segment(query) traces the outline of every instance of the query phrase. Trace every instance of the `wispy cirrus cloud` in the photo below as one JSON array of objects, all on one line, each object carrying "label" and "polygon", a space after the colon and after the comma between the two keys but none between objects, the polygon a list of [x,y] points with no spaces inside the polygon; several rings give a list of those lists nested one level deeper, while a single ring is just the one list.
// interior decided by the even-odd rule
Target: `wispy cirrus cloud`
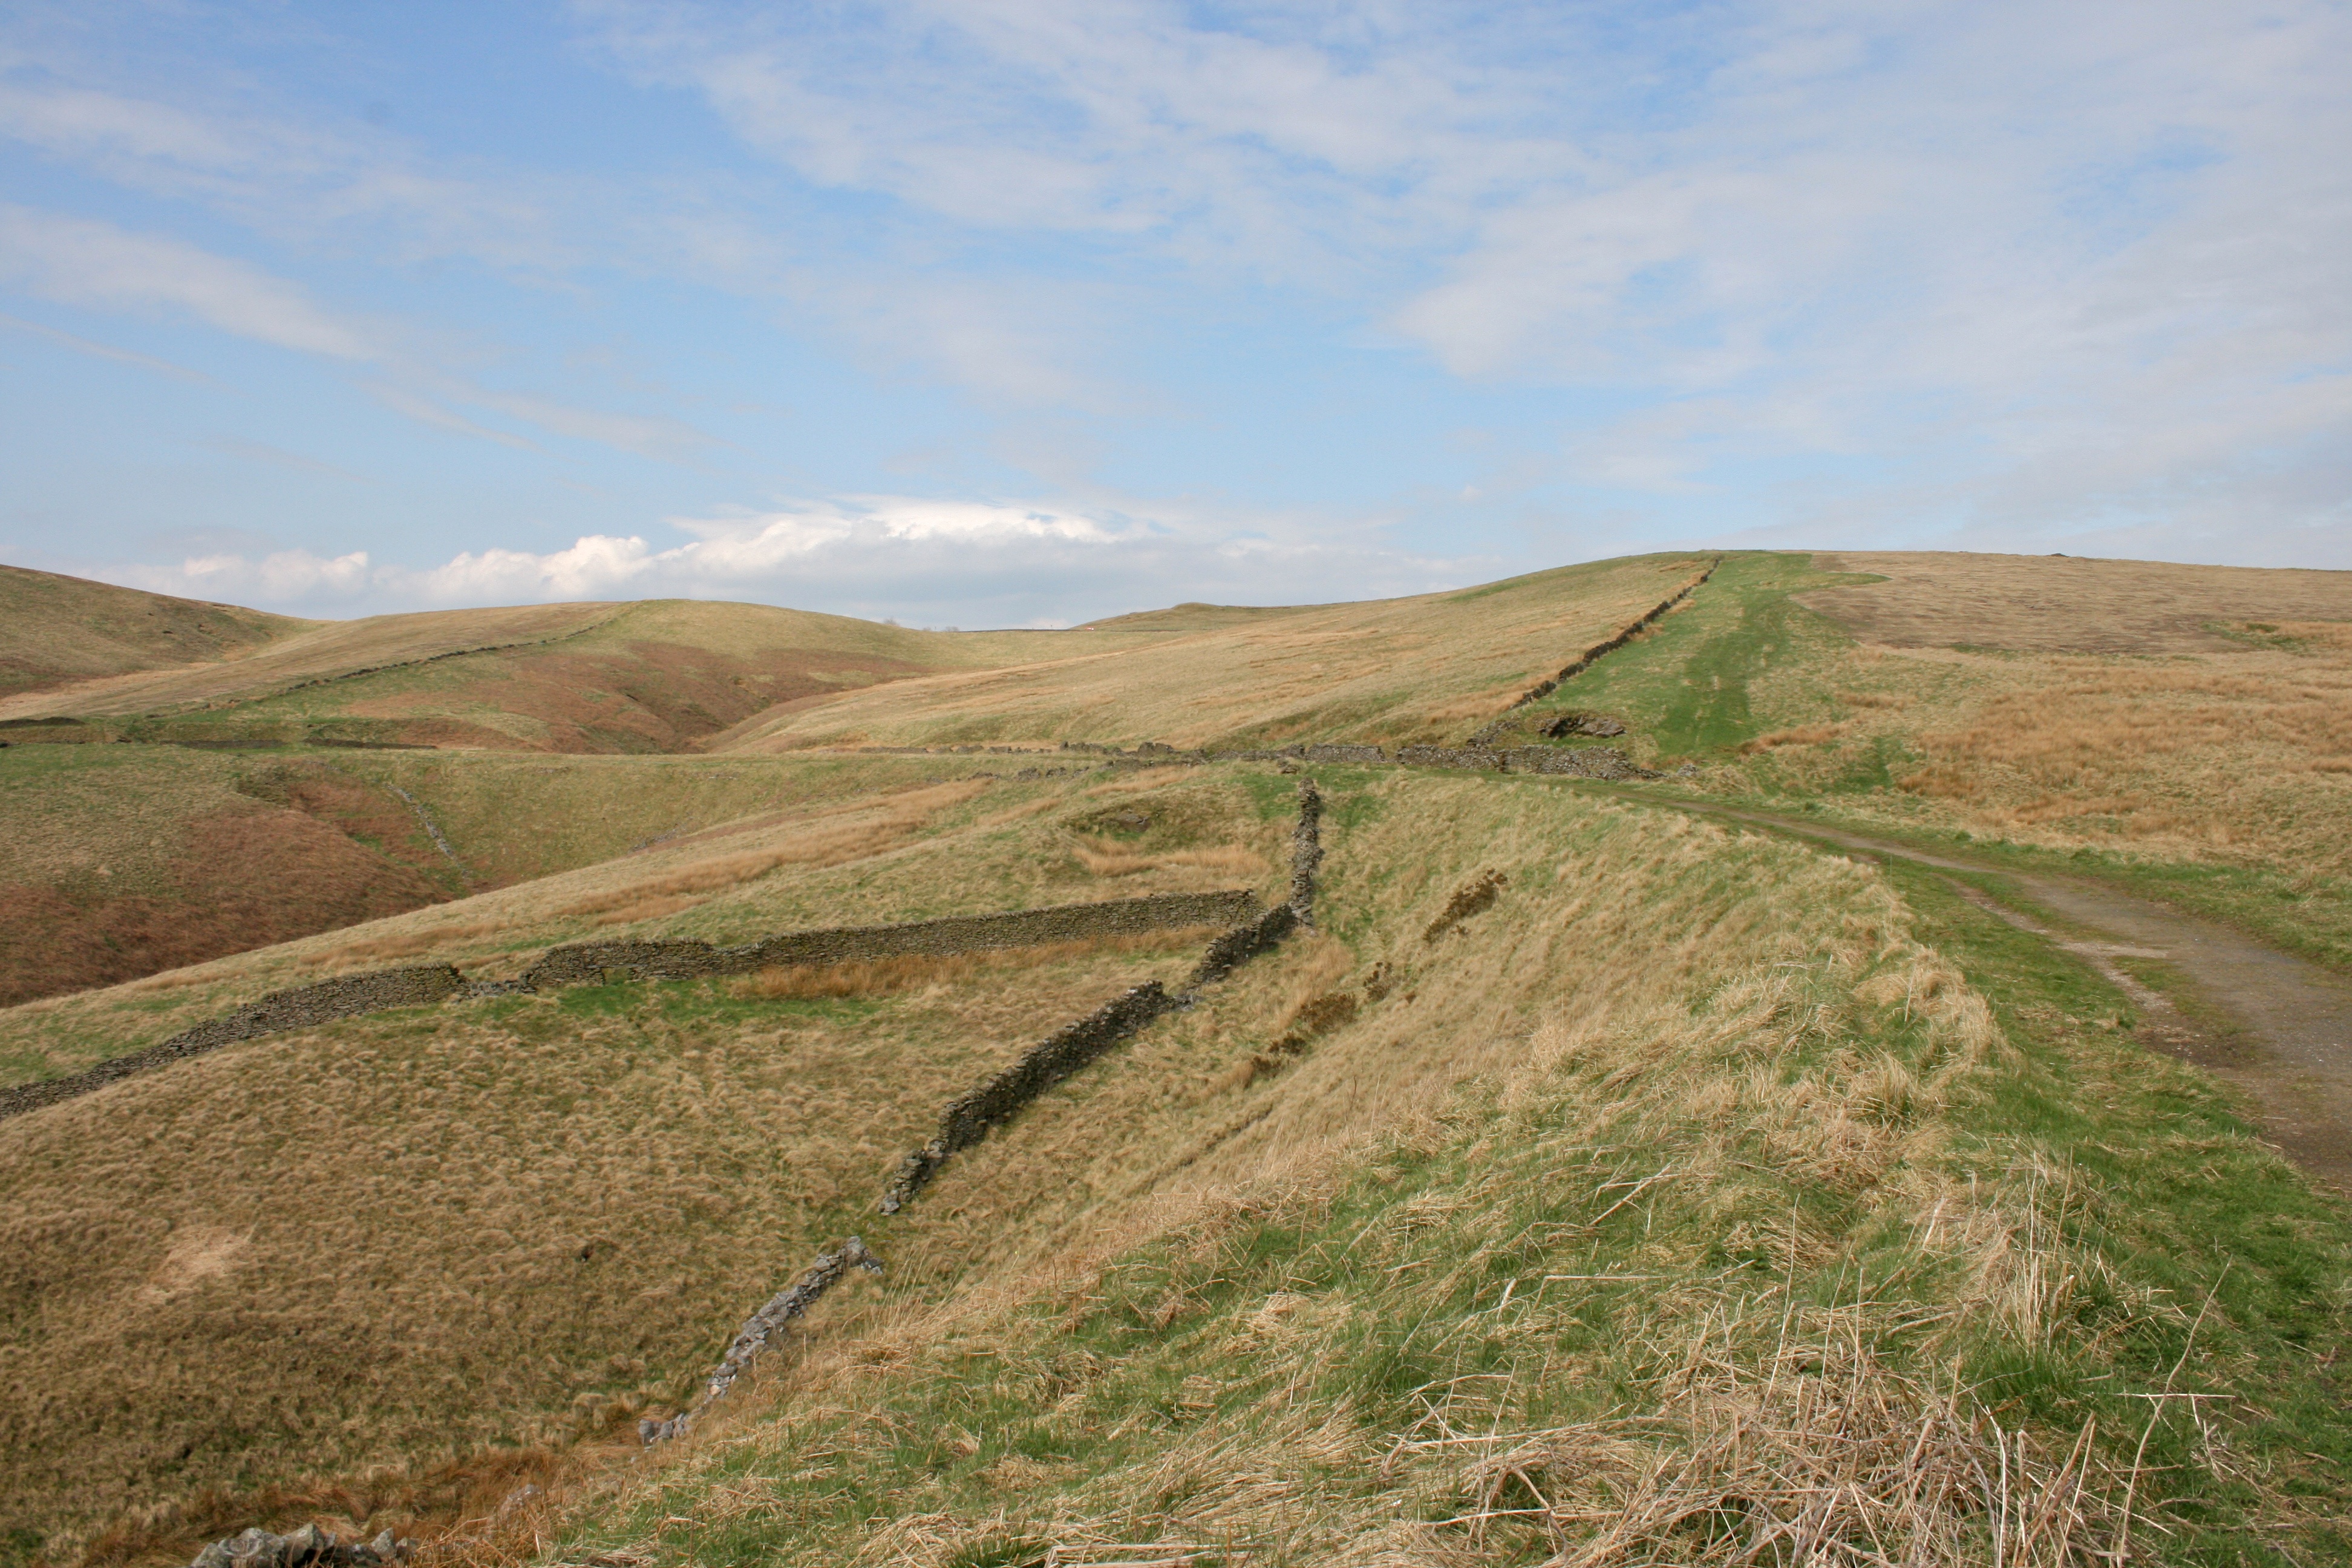
[{"label": "wispy cirrus cloud", "polygon": [[113,224],[0,203],[0,279],[44,299],[110,308],[184,312],[235,336],[342,361],[371,361],[382,353],[365,326],[319,306],[307,291],[255,266],[215,255],[173,237],[131,232]]}]

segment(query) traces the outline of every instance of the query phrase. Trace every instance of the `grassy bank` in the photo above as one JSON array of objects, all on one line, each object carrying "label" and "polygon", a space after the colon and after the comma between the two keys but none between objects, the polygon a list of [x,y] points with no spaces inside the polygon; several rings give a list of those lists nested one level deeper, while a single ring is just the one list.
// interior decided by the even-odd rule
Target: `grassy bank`
[{"label": "grassy bank", "polygon": [[[2332,1508],[2352,1446],[2331,1352],[2343,1333],[2352,1225],[2255,1141],[2196,1075],[2084,1022],[2124,1006],[2089,970],[1925,881],[1536,786],[1369,779],[1328,906],[1325,984],[1358,1009],[1268,1080],[1244,1076],[1234,1113],[1186,1132],[1189,1176],[1122,1210],[1097,1181],[1086,1232],[1034,1225],[1020,1267],[894,1282],[839,1310],[765,1379],[766,1402],[641,1474],[581,1482],[554,1529],[570,1561],[1028,1563],[1055,1546],[1177,1542],[1247,1550],[1261,1563],[1755,1561],[1843,1546],[1916,1562],[2074,1562],[2122,1549],[2180,1562],[2299,1562],[2344,1554]],[[1434,995],[1492,1005],[1494,1034],[1411,1016]],[[1506,874],[1492,910],[1444,924],[1468,871]],[[1426,879],[1378,852],[1408,837],[1439,849]],[[1464,1042],[1493,1038],[1473,1061],[1425,1076]],[[982,1159],[1024,1164],[1019,1128]],[[1344,1120],[1313,1109],[1335,1095],[1357,1101]]]}]

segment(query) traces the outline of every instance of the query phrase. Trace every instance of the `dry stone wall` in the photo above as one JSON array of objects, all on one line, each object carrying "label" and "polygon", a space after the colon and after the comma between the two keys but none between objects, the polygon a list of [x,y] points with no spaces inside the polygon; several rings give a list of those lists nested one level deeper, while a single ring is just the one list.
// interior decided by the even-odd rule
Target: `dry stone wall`
[{"label": "dry stone wall", "polygon": [[683,1434],[701,1412],[726,1395],[737,1380],[786,1325],[802,1315],[852,1268],[880,1274],[884,1266],[857,1236],[850,1236],[839,1249],[822,1253],[796,1284],[775,1295],[744,1323],[694,1405],[666,1421],[640,1420],[638,1434],[647,1447]]},{"label": "dry stone wall", "polygon": [[464,977],[450,964],[436,964],[346,976],[312,985],[269,994],[223,1016],[201,1023],[145,1050],[108,1060],[80,1074],[0,1089],[0,1119],[24,1113],[100,1089],[128,1077],[246,1039],[307,1027],[379,1010],[438,1003],[469,990]]},{"label": "dry stone wall", "polygon": [[1191,1005],[1199,985],[1228,973],[1249,957],[1271,948],[1294,928],[1311,924],[1316,872],[1320,861],[1320,794],[1310,779],[1298,786],[1299,816],[1295,833],[1291,901],[1229,930],[1213,943],[1186,991],[1171,995],[1156,981],[1139,986],[1047,1038],[988,1081],[948,1104],[942,1112],[939,1135],[903,1159],[879,1201],[882,1214],[896,1214],[922,1189],[954,1153],[981,1141],[1048,1089],[1164,1014]]},{"label": "dry stone wall", "polygon": [[1259,901],[1246,889],[1066,905],[992,915],[950,917],[896,925],[784,932],[740,946],[716,948],[707,942],[620,942],[572,944],[550,949],[518,981],[470,983],[452,965],[437,964],[368,973],[269,994],[219,1018],[205,1021],[146,1050],[110,1059],[77,1075],[0,1089],[0,1119],[36,1110],[164,1065],[243,1040],[320,1025],[380,1010],[436,1004],[454,997],[531,992],[614,978],[679,979],[744,973],[775,966],[831,964],[910,954],[943,955],[1116,936],[1188,926],[1225,926],[1256,918]]},{"label": "dry stone wall", "polygon": [[[1171,995],[1157,981],[1139,986],[1041,1042],[1010,1068],[946,1105],[938,1136],[900,1161],[878,1205],[883,1215],[896,1214],[915,1198],[952,1154],[981,1141],[1045,1091],[1161,1016],[1192,1005],[1201,986],[1221,978],[1311,919],[1320,847],[1321,795],[1312,781],[1301,781],[1298,823],[1294,834],[1293,900],[1231,928],[1213,942],[1184,992]],[[822,1254],[798,1284],[772,1299],[746,1322],[693,1406],[667,1421],[642,1420],[638,1431],[648,1446],[677,1436],[725,1394],[785,1323],[799,1315],[853,1265],[879,1272],[881,1266],[858,1237],[851,1237],[839,1251]]]},{"label": "dry stone wall", "polygon": [[[1690,582],[1605,642],[1592,646],[1554,676],[1528,689],[1510,705],[1513,710],[1542,699],[1564,683],[1589,669],[1603,657],[1627,645],[1632,639],[1688,597],[1709,578],[1722,562],[1718,556]],[[1471,738],[1470,744],[1475,746],[1493,737],[1506,721],[1499,719]]]},{"label": "dry stone wall", "polygon": [[752,973],[764,968],[865,962],[911,954],[937,955],[1123,935],[1190,925],[1224,925],[1256,914],[1257,900],[1245,889],[1155,895],[1132,900],[1066,905],[996,915],[950,917],[898,925],[786,932],[738,947],[716,948],[705,942],[618,942],[566,945],[550,950],[521,976],[521,984],[531,989],[594,982],[614,969],[643,978],[675,979]]}]

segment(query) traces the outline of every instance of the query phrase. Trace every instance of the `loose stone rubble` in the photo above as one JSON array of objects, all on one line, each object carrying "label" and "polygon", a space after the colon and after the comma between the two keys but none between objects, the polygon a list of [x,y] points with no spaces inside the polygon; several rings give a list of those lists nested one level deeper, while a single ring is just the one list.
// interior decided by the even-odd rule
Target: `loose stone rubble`
[{"label": "loose stone rubble", "polygon": [[285,1536],[251,1527],[236,1535],[205,1546],[192,1562],[191,1568],[370,1568],[409,1561],[415,1544],[386,1529],[369,1542],[339,1542],[332,1532],[309,1523]]}]

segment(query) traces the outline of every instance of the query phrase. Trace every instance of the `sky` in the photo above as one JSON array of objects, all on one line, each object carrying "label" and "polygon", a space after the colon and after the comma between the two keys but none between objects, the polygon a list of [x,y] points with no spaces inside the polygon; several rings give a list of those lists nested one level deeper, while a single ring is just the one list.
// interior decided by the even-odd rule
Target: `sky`
[{"label": "sky", "polygon": [[525,601],[682,596],[750,600],[931,626],[1054,626],[1177,602],[1297,603],[1422,592],[1613,554],[1696,547],[1958,549],[2352,569],[2352,5],[2315,0],[1647,3],[1176,4],[1106,0],[699,4],[688,0],[341,0],[322,4],[12,0],[0,10],[0,561],[320,617]]}]

